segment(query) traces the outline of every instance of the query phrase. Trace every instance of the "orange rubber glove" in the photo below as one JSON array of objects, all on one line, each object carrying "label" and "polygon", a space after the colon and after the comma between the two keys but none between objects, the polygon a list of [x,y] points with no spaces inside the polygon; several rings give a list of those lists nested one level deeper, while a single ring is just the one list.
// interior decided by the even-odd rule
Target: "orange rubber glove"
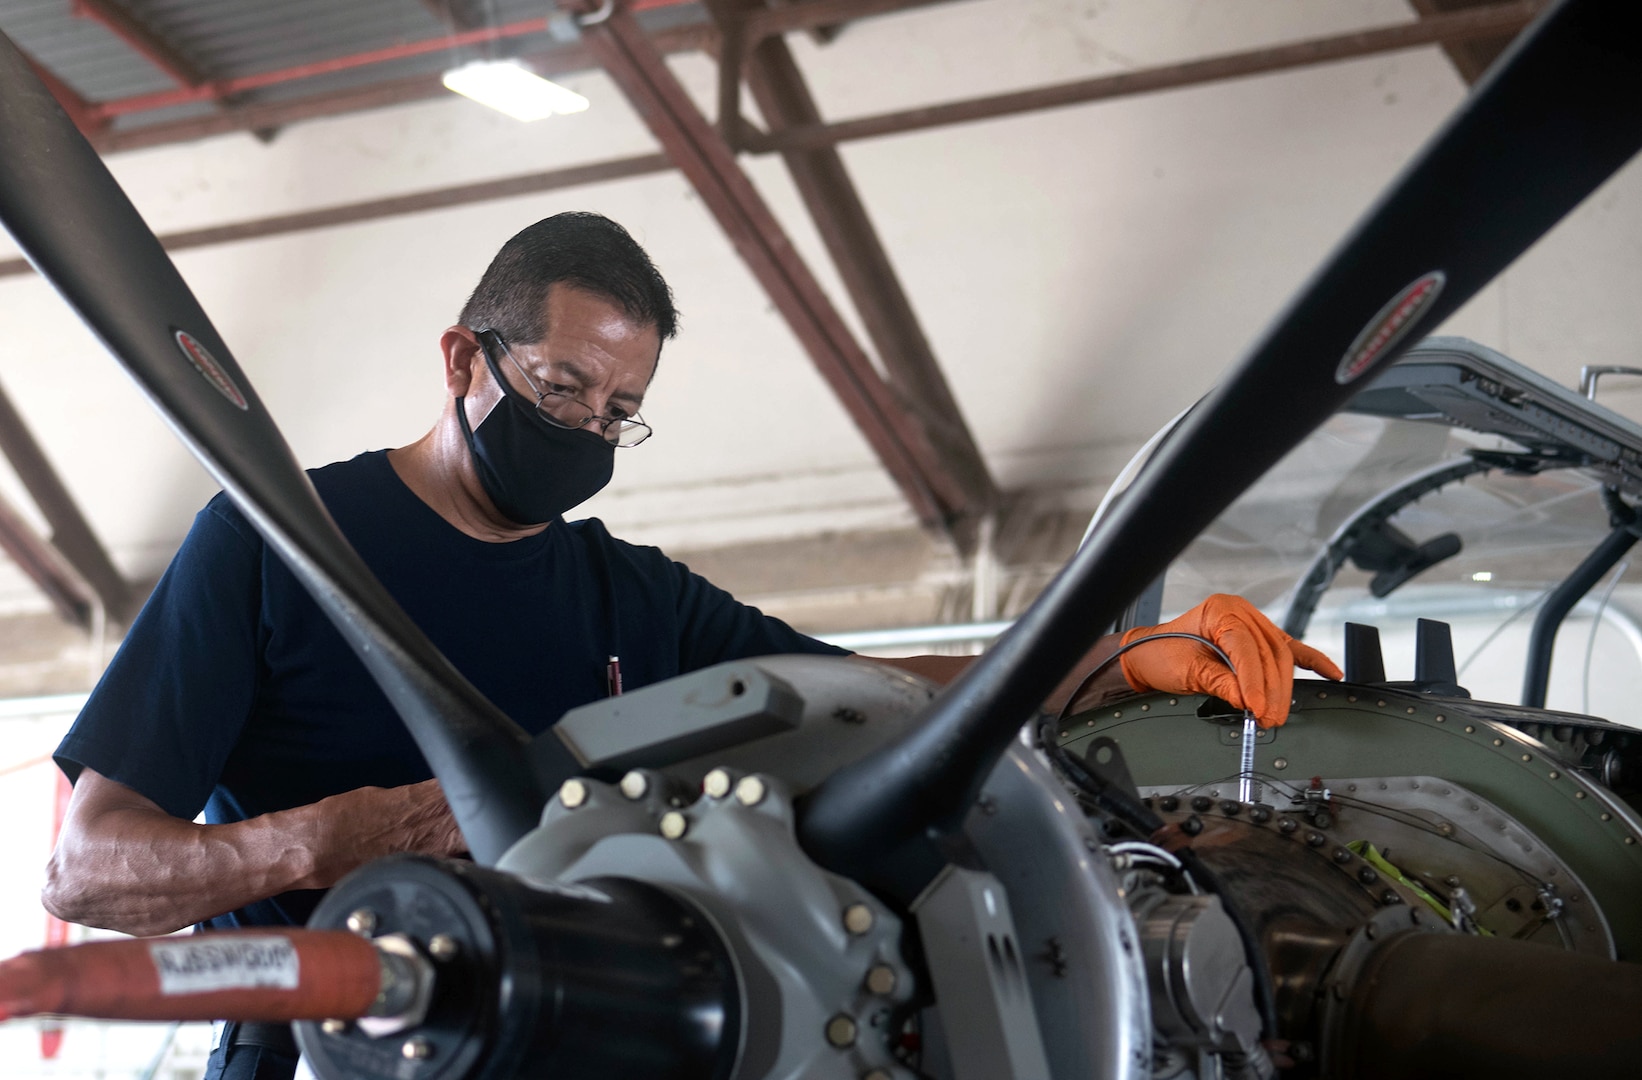
[{"label": "orange rubber glove", "polygon": [[1125,679],[1135,691],[1158,690],[1181,693],[1208,693],[1254,713],[1261,728],[1281,726],[1286,720],[1292,698],[1292,683],[1296,665],[1337,681],[1344,675],[1325,654],[1290,637],[1243,597],[1217,593],[1178,618],[1156,627],[1134,627],[1122,636],[1123,645],[1156,633],[1176,632],[1196,634],[1214,641],[1230,660],[1236,673],[1202,643],[1182,638],[1164,638],[1144,644],[1122,654],[1119,659]]}]

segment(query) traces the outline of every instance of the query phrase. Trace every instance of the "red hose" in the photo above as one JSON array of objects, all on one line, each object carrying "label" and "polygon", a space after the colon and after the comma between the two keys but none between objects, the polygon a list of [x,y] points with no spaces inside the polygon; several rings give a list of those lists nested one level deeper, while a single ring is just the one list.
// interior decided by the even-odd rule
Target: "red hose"
[{"label": "red hose", "polygon": [[0,963],[0,1020],[46,1013],[115,1020],[194,1020],[229,1019],[259,1021],[363,1017],[380,990],[381,972],[376,951],[370,942],[349,932],[300,930],[266,931],[242,930],[174,937],[91,942],[68,947],[28,952]]}]

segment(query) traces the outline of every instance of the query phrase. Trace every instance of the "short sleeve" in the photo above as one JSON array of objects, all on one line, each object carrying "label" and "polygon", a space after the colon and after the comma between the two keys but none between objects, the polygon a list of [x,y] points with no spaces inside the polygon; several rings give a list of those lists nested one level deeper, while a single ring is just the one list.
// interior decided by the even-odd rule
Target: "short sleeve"
[{"label": "short sleeve", "polygon": [[263,551],[261,539],[226,499],[220,495],[196,515],[194,525],[54,756],[71,780],[87,767],[144,795],[174,816],[190,820],[203,808],[246,721],[254,699],[258,669]]},{"label": "short sleeve", "polygon": [[689,570],[683,563],[669,562],[676,585],[681,670],[691,671],[729,660],[790,653],[849,656],[850,652],[798,632],[783,621],[739,601],[729,593]]}]

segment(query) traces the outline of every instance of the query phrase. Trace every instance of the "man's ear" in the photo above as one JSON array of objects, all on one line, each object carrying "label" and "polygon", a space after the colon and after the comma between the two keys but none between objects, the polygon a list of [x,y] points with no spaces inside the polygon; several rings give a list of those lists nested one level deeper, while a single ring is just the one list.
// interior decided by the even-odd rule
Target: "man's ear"
[{"label": "man's ear", "polygon": [[470,328],[458,324],[447,328],[441,336],[440,344],[444,360],[445,385],[452,397],[464,397],[470,392],[475,376],[475,366],[483,363],[477,336]]}]

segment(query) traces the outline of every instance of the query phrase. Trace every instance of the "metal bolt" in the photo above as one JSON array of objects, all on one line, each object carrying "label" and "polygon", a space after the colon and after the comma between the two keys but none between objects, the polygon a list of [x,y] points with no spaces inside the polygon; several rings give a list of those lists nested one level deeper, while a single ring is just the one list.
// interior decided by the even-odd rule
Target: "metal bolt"
[{"label": "metal bolt", "polygon": [[636,769],[625,774],[622,778],[619,785],[621,791],[628,799],[636,801],[645,797],[649,789],[649,781],[643,773]]},{"label": "metal bolt", "polygon": [[705,775],[702,782],[702,787],[705,794],[714,799],[721,799],[729,795],[733,785],[730,774],[726,770],[716,767]]},{"label": "metal bolt", "polygon": [[854,1019],[844,1014],[837,1014],[826,1023],[825,1035],[828,1042],[833,1046],[839,1048],[846,1048],[851,1046],[855,1043],[858,1029]]},{"label": "metal bolt", "polygon": [[1402,902],[1402,898],[1393,890],[1388,888],[1382,892],[1380,899],[1381,903],[1388,906]]},{"label": "metal bolt", "polygon": [[1308,832],[1305,838],[1305,842],[1310,846],[1315,847],[1319,847],[1326,843],[1326,839],[1321,833],[1315,832]]},{"label": "metal bolt", "polygon": [[767,793],[767,788],[764,782],[756,776],[749,775],[740,779],[735,788],[735,795],[738,801],[744,805],[750,807],[759,804],[765,797]]},{"label": "metal bolt", "polygon": [[408,1060],[425,1060],[433,1055],[433,1045],[427,1040],[420,1037],[408,1039],[401,1047],[401,1055]]},{"label": "metal bolt", "polygon": [[1287,817],[1279,818],[1278,827],[1281,832],[1285,834],[1293,834],[1298,828],[1298,824],[1294,819]]},{"label": "metal bolt", "polygon": [[455,958],[460,953],[460,946],[455,938],[447,934],[436,934],[428,941],[428,952],[435,960],[448,961]]},{"label": "metal bolt", "polygon": [[575,809],[583,805],[587,800],[589,793],[587,785],[581,780],[573,778],[562,783],[559,792],[559,798],[562,805],[568,809]]},{"label": "metal bolt", "polygon": [[1203,823],[1195,814],[1180,823],[1180,829],[1185,835],[1194,837],[1200,834],[1203,829]]},{"label": "metal bolt", "polygon": [[1194,811],[1199,812],[1206,812],[1212,807],[1213,803],[1212,799],[1204,795],[1197,795],[1191,801],[1191,806]]},{"label": "metal bolt", "polygon": [[1289,763],[1286,758],[1278,757],[1273,762],[1274,767],[1278,770],[1283,770],[1287,768]]},{"label": "metal bolt", "polygon": [[1335,862],[1342,865],[1349,863],[1352,859],[1352,853],[1344,847],[1337,847],[1332,854],[1332,857]]},{"label": "metal bolt", "polygon": [[854,903],[845,908],[842,915],[843,924],[847,932],[852,935],[859,936],[865,934],[871,930],[874,924],[874,916],[872,911],[865,903]]},{"label": "metal bolt", "polygon": [[1270,820],[1273,812],[1267,807],[1256,805],[1250,811],[1251,820],[1258,824],[1263,824]]},{"label": "metal bolt", "polygon": [[347,1021],[339,1019],[327,1019],[321,1023],[321,1030],[328,1035],[339,1035],[343,1033],[347,1030],[348,1025]]},{"label": "metal bolt", "polygon": [[1220,807],[1223,813],[1227,816],[1235,816],[1240,813],[1242,808],[1241,804],[1233,800],[1228,799],[1221,802]]},{"label": "metal bolt", "polygon": [[897,982],[896,973],[892,967],[880,964],[871,968],[866,975],[865,984],[868,990],[875,995],[887,996],[893,992]]},{"label": "metal bolt", "polygon": [[688,830],[688,820],[683,813],[675,810],[663,814],[660,820],[660,832],[666,839],[675,840],[682,838]]},{"label": "metal bolt", "polygon": [[1161,798],[1159,804],[1162,810],[1169,812],[1177,810],[1181,801],[1175,796],[1170,795]]},{"label": "metal bolt", "polygon": [[347,916],[346,923],[347,929],[355,934],[368,937],[373,934],[378,924],[378,918],[375,912],[365,907],[352,912]]},{"label": "metal bolt", "polygon": [[1438,825],[1438,832],[1444,836],[1450,836],[1455,832],[1454,827],[1451,823],[1443,822]]},{"label": "metal bolt", "polygon": [[1377,881],[1379,877],[1378,873],[1371,867],[1365,866],[1360,868],[1357,875],[1360,882],[1366,885],[1370,885]]}]

